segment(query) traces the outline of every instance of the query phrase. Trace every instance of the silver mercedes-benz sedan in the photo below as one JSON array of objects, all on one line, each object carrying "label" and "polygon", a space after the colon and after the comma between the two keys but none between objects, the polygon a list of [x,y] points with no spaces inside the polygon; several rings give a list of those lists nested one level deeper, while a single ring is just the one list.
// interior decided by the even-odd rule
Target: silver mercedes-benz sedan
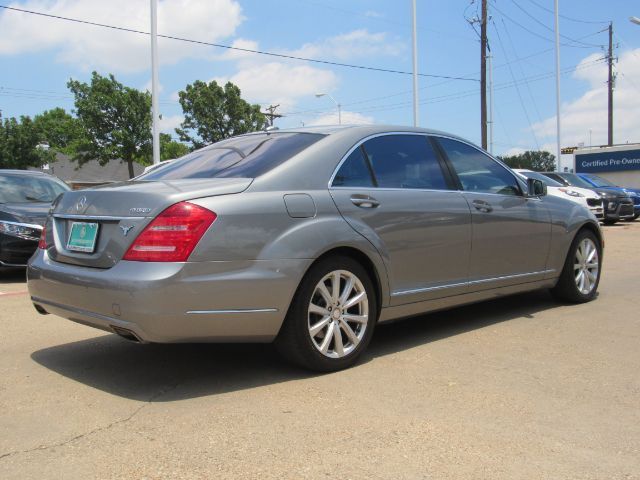
[{"label": "silver mercedes-benz sedan", "polygon": [[231,138],[198,150],[128,182],[64,194],[53,203],[37,252],[28,266],[28,289],[38,312],[51,313],[141,342],[274,342],[281,353],[299,365],[320,371],[332,371],[352,365],[367,347],[377,323],[529,290],[547,288],[560,300],[583,303],[596,297],[601,268],[603,241],[597,219],[586,208],[562,198],[547,196],[543,183],[533,179],[526,183],[499,161],[463,139],[441,132],[403,127],[343,126],[261,132]]}]

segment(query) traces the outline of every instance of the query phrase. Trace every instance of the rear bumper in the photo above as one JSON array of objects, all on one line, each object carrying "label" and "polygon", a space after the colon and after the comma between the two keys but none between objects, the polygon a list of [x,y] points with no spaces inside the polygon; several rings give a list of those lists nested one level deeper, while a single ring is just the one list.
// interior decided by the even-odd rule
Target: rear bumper
[{"label": "rear bumper", "polygon": [[141,341],[162,343],[185,342],[223,342],[242,341],[267,342],[274,339],[279,330],[298,283],[311,260],[248,261],[187,263],[119,262],[111,269],[98,269],[58,263],[50,260],[44,251],[38,251],[27,268],[28,287],[33,303],[48,312],[84,324],[110,331],[125,329],[134,333]]}]

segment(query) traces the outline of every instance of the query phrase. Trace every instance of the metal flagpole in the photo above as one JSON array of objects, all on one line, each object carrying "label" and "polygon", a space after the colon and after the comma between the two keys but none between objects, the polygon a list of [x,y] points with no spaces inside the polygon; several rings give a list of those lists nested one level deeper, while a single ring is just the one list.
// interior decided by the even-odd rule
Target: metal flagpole
[{"label": "metal flagpole", "polygon": [[559,25],[559,0],[555,0],[555,45],[556,67],[556,96],[557,124],[557,146],[556,161],[557,171],[561,171],[561,125],[560,110],[561,106],[560,95],[560,48]]},{"label": "metal flagpole", "polygon": [[412,0],[412,13],[413,19],[412,23],[413,27],[412,30],[413,52],[413,119],[414,127],[417,127],[419,122],[418,111],[418,63],[417,40],[417,30],[416,7],[416,0]]},{"label": "metal flagpole", "polygon": [[153,163],[156,164],[160,163],[159,121],[158,92],[159,85],[158,74],[158,58],[157,35],[157,0],[150,0],[151,20],[151,48],[152,80],[152,125],[153,147]]}]

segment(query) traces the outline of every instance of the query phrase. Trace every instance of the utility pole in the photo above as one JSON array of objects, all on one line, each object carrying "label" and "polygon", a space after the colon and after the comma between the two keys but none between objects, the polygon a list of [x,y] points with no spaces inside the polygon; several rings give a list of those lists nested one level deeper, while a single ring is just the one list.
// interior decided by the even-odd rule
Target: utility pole
[{"label": "utility pole", "polygon": [[271,106],[265,108],[266,112],[262,112],[269,120],[269,126],[273,126],[274,119],[283,117],[284,116],[280,114],[276,114],[275,111],[280,105],[276,105],[269,105]]},{"label": "utility pole", "polygon": [[613,72],[613,34],[612,23],[611,21],[608,28],[609,36],[609,44],[607,60],[608,60],[608,144],[609,146],[613,145],[613,96],[614,82],[615,80]]},{"label": "utility pole", "polygon": [[487,54],[487,0],[482,0],[481,36],[481,70],[480,74],[481,104],[481,136],[482,148],[486,150],[487,148],[487,78],[486,80],[487,72],[486,66]]},{"label": "utility pole", "polygon": [[493,130],[494,130],[493,125],[494,125],[493,112],[494,97],[493,88],[492,58],[492,54],[489,46],[488,64],[489,90],[489,113],[488,117],[489,143],[489,152],[493,155],[493,137],[494,139]]}]

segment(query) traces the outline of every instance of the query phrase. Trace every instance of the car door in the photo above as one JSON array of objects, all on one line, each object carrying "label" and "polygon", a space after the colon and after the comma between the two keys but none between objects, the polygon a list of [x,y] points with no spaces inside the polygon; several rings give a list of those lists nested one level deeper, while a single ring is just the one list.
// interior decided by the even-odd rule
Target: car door
[{"label": "car door", "polygon": [[550,214],[539,198],[525,197],[521,185],[510,170],[474,146],[451,138],[438,137],[437,141],[448,164],[457,179],[470,208],[472,219],[472,249],[469,272],[469,290],[474,291],[539,280],[547,275],[546,266],[550,246],[551,234]]},{"label": "car door", "polygon": [[452,179],[427,136],[416,134],[386,134],[371,138],[353,148],[337,170],[330,185],[330,192],[340,212],[348,223],[377,247],[386,263],[391,294],[391,306],[464,293],[466,288],[471,241],[471,213],[464,196],[453,188]]}]

